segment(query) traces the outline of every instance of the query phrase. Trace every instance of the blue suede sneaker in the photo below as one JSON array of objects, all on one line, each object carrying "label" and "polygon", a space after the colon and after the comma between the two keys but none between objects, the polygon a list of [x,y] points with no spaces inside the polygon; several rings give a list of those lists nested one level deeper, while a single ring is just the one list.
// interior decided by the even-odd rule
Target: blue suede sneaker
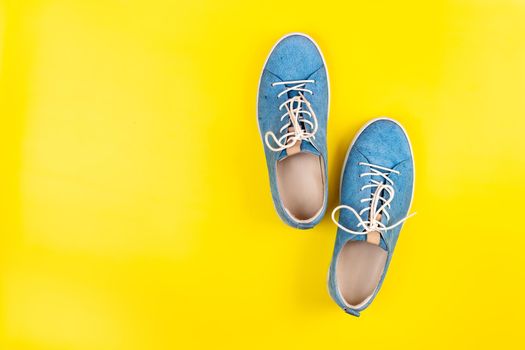
[{"label": "blue suede sneaker", "polygon": [[[407,216],[412,201],[415,177],[413,156],[410,142],[404,128],[397,122],[387,118],[378,118],[366,124],[356,136],[348,151],[342,173],[340,189],[340,205],[333,210],[332,219],[338,227],[334,251],[329,272],[328,286],[331,296],[338,305],[348,313],[356,316],[371,303],[378,292],[386,274],[403,222],[412,215]],[[339,221],[334,217],[339,211]]]},{"label": "blue suede sneaker", "polygon": [[272,195],[275,207],[282,220],[290,226],[303,229],[312,228],[322,219],[326,209],[328,191],[327,186],[327,158],[326,131],[329,103],[329,81],[323,56],[317,44],[309,37],[303,34],[290,34],[279,40],[272,50],[266,62],[260,79],[257,106],[257,113],[259,130],[264,146]]}]

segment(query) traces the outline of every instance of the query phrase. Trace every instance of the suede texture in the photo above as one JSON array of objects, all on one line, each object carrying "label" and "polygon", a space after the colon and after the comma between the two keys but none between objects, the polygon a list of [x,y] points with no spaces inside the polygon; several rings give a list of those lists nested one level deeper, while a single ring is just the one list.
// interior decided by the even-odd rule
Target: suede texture
[{"label": "suede texture", "polygon": [[[326,133],[328,112],[329,94],[328,77],[322,56],[314,42],[307,37],[299,34],[294,34],[283,39],[276,45],[271,53],[263,70],[259,87],[257,115],[260,134],[264,149],[267,163],[272,197],[276,210],[282,220],[287,224],[295,228],[304,229],[312,228],[322,219],[326,210],[328,190],[327,169],[327,156]],[[284,151],[275,152],[268,148],[264,141],[264,135],[269,131],[273,132],[278,138],[282,134],[278,131],[288,120],[279,120],[286,111],[278,109],[280,105],[297,92],[291,92],[278,97],[279,93],[292,85],[280,85],[272,86],[272,83],[287,81],[306,80],[312,79],[316,82],[306,84],[305,88],[313,91],[313,95],[305,94],[317,116],[318,128],[314,139],[302,141],[301,151],[313,153],[321,157],[324,168],[324,199],[322,211],[311,221],[307,223],[297,221],[284,210],[278,190],[276,175],[276,163],[286,155]],[[309,126],[305,126],[309,132]]]},{"label": "suede texture", "polygon": [[[340,196],[341,204],[351,206],[359,212],[364,208],[369,206],[370,202],[360,203],[361,199],[370,198],[376,188],[368,188],[361,191],[362,186],[369,184],[371,179],[384,183],[387,181],[379,176],[368,176],[360,177],[360,174],[370,172],[370,167],[359,165],[360,162],[369,163],[397,170],[400,174],[390,173],[389,178],[393,180],[395,193],[391,206],[387,211],[390,215],[390,220],[387,220],[385,215],[382,216],[381,222],[388,226],[397,222],[405,217],[408,213],[412,198],[414,177],[414,163],[409,141],[403,129],[393,121],[386,119],[379,119],[366,127],[357,138],[349,151],[347,159],[343,169]],[[339,292],[336,279],[336,264],[340,251],[349,240],[366,241],[366,235],[349,234],[338,227],[333,255],[330,267],[328,284],[330,295],[339,306],[348,313],[357,316],[371,303],[377,294],[383,282],[395,248],[402,225],[381,233],[380,247],[387,251],[387,261],[378,286],[369,301],[364,305],[356,309],[348,307]],[[350,211],[342,209],[339,213],[339,223],[347,228],[358,231],[357,225],[359,221]],[[363,220],[368,220],[368,211],[361,216]]]}]

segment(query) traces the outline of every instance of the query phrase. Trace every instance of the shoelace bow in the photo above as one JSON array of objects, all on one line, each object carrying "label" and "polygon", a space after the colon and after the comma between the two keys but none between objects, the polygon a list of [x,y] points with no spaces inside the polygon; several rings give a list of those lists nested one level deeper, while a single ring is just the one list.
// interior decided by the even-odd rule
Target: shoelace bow
[{"label": "shoelace bow", "polygon": [[[353,207],[345,205],[339,205],[333,210],[331,216],[334,223],[345,232],[358,235],[365,235],[376,231],[381,232],[397,227],[416,213],[412,213],[394,224],[388,226],[380,222],[380,218],[383,213],[386,217],[387,221],[391,218],[386,208],[390,209],[390,204],[394,198],[395,193],[393,180],[388,177],[392,172],[400,176],[400,171],[364,162],[360,162],[359,166],[368,166],[371,171],[360,174],[360,177],[369,176],[381,176],[387,183],[371,179],[369,184],[363,186],[360,191],[369,188],[377,187],[371,198],[367,198],[361,199],[361,203],[370,202],[370,206],[364,208],[358,213]],[[336,212],[342,209],[350,210],[359,221],[357,228],[361,227],[364,231],[356,231],[343,226],[335,218]],[[369,210],[369,220],[363,220],[361,216]],[[385,198],[380,194],[384,193],[389,195]]]},{"label": "shoelace bow", "polygon": [[[299,94],[288,99],[279,106],[279,111],[286,107],[286,112],[281,116],[280,121],[283,122],[288,116],[288,122],[283,125],[278,132],[282,135],[278,138],[273,132],[269,131],[265,134],[265,144],[273,151],[280,151],[294,146],[298,141],[307,140],[311,138],[315,138],[315,134],[318,128],[317,118],[310,103],[303,94],[306,93],[313,95],[312,91],[306,88],[306,83],[315,83],[315,80],[298,80],[294,81],[273,82],[272,86],[285,85],[292,85],[281,92],[276,96],[279,98],[283,95],[295,90]],[[270,142],[271,137],[276,147],[272,146]],[[310,131],[306,130],[305,124],[309,126]],[[284,130],[289,130],[288,132],[283,134]],[[307,116],[311,120],[306,119]]]}]

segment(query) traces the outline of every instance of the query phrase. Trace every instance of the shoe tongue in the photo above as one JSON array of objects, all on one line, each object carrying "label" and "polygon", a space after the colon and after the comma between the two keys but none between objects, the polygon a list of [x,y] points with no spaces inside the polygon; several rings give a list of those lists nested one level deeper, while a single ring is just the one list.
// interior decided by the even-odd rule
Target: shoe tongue
[{"label": "shoe tongue", "polygon": [[[321,155],[319,151],[315,148],[311,142],[306,140],[302,140],[302,141],[298,141],[298,143],[300,142],[300,148],[291,147],[291,148],[286,149],[282,150],[277,160],[281,160],[289,156],[299,152],[306,152],[319,156]],[[295,148],[295,149],[296,150],[292,151],[291,150]]]},{"label": "shoe tongue", "polygon": [[382,248],[382,249],[387,250],[386,242],[383,237],[384,236],[379,233],[375,233],[376,232],[366,235],[366,240],[370,243],[377,245]]},{"label": "shoe tongue", "polygon": [[[365,235],[361,235],[351,234],[350,240],[355,241],[365,241],[371,244],[377,245],[378,246],[382,248],[383,250],[388,251],[385,239],[384,239],[382,234],[377,231],[375,231]],[[381,223],[386,224],[385,220],[381,218]]]}]

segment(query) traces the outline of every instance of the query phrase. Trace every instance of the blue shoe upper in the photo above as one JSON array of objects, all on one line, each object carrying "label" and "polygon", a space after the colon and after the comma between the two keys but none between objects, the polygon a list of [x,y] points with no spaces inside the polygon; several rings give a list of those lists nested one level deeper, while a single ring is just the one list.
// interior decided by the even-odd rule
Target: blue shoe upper
[{"label": "blue shoe upper", "polygon": [[[283,221],[293,227],[304,229],[314,227],[322,218],[326,209],[328,188],[326,176],[327,162],[326,132],[329,98],[328,76],[322,55],[317,46],[309,37],[301,34],[292,34],[281,39],[275,46],[270,54],[264,67],[260,81],[258,97],[257,113],[259,129],[264,147],[269,175],[272,196],[276,210]],[[290,130],[282,127],[288,124],[292,125],[290,116],[281,117],[287,112],[286,106],[293,108],[302,107],[302,112],[298,113],[299,118],[297,124],[303,134],[311,134],[315,131],[312,137],[300,140],[300,152],[308,152],[321,157],[324,168],[324,203],[321,212],[314,218],[306,222],[294,218],[284,209],[278,190],[276,175],[276,168],[277,162],[287,157],[287,149],[281,149],[274,139],[280,139],[283,144],[290,144],[291,139],[300,137],[298,132],[288,138],[284,135]],[[314,112],[317,123],[316,131],[312,128],[313,121],[309,114],[308,102]],[[305,98],[287,105],[282,105],[294,98]],[[267,140],[268,132],[276,136]],[[269,148],[267,141],[274,149]]]},{"label": "blue shoe upper", "polygon": [[[371,200],[380,185],[379,195],[386,200],[392,199],[388,206],[383,207],[389,216],[382,212],[380,222],[377,227],[388,227],[404,220],[407,216],[412,199],[414,180],[414,165],[412,152],[409,140],[402,127],[395,121],[385,118],[380,118],[366,125],[355,139],[348,152],[341,179],[340,200],[341,204],[355,209],[357,215],[347,208],[340,208],[339,213],[337,236],[329,273],[329,291],[336,303],[347,312],[356,316],[371,303],[380,288],[386,274],[403,223],[387,230],[379,229],[381,233],[379,246],[387,251],[387,260],[380,281],[371,298],[364,304],[356,308],[350,307],[340,294],[336,279],[336,265],[339,254],[348,241],[367,241],[367,234],[356,234],[347,232],[343,228],[361,233],[365,231],[364,225],[370,224]],[[384,204],[384,200],[377,200],[375,210],[379,209]],[[367,174],[376,174],[378,170],[385,176]]]}]

